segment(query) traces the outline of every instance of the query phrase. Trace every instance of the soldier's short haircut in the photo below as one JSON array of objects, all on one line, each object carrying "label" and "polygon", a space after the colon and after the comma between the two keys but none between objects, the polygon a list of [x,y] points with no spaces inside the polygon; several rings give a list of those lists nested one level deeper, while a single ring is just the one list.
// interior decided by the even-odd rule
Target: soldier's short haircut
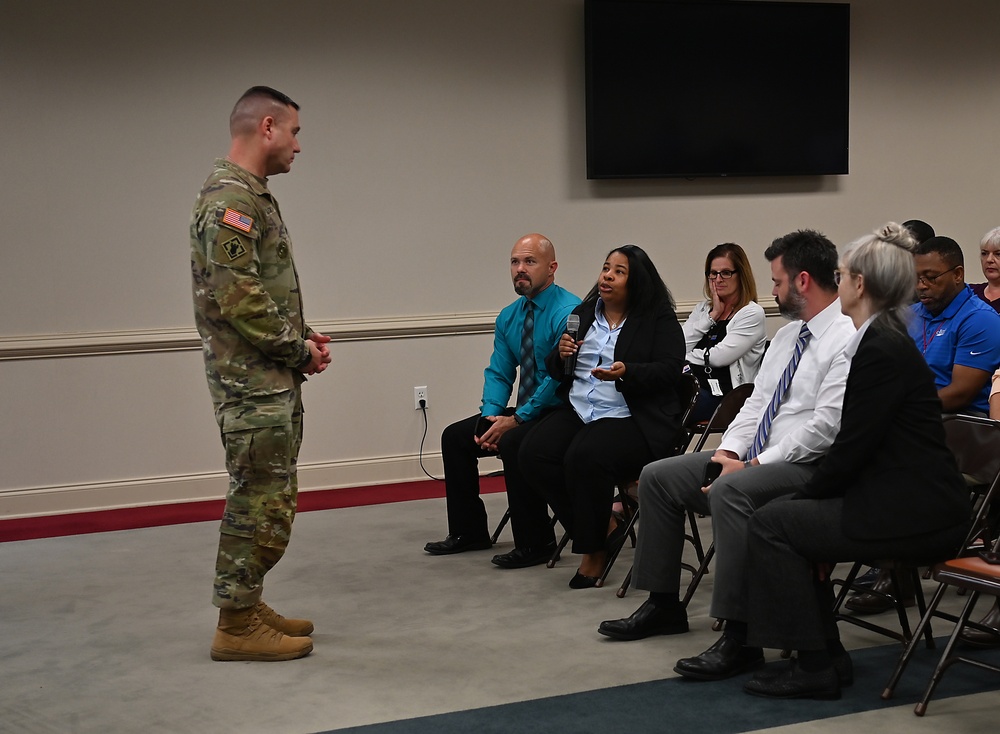
[{"label": "soldier's short haircut", "polygon": [[295,110],[299,110],[300,106],[284,93],[267,86],[253,86],[244,93],[235,104],[230,117],[230,132],[233,137],[251,132],[262,118],[270,114],[279,120],[286,112],[289,107]]}]

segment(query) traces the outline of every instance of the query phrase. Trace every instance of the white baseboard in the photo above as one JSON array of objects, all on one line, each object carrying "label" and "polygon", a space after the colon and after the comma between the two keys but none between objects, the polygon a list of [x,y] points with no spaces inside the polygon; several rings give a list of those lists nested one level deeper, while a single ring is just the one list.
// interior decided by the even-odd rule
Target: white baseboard
[{"label": "white baseboard", "polygon": [[[17,489],[0,492],[0,519],[13,519],[221,499],[226,495],[228,480],[224,471],[195,475],[133,479],[113,482]],[[396,483],[428,479],[421,469],[416,454],[305,465],[300,466],[298,472],[300,492]],[[440,453],[424,455],[424,467],[434,476],[443,476]],[[503,467],[498,460],[486,458],[480,464],[485,472]]]}]

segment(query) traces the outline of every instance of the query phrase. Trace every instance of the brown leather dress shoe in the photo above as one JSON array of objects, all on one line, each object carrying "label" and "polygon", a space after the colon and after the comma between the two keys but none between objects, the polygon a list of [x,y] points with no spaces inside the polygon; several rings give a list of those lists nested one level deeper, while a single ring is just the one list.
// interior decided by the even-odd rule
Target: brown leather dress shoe
[{"label": "brown leather dress shoe", "polygon": [[[880,593],[862,593],[848,599],[845,603],[846,608],[860,615],[877,614],[893,609],[893,600],[884,595],[891,595],[891,581],[888,571],[880,570],[878,578],[872,588],[872,592]],[[902,589],[904,607],[912,607],[916,603],[909,572],[898,572]]]},{"label": "brown leather dress shoe", "polygon": [[997,631],[994,633],[989,633],[968,627],[964,627],[960,635],[960,639],[965,642],[975,645],[985,647],[993,647],[1000,646],[1000,600],[995,602],[991,608],[979,623]]}]

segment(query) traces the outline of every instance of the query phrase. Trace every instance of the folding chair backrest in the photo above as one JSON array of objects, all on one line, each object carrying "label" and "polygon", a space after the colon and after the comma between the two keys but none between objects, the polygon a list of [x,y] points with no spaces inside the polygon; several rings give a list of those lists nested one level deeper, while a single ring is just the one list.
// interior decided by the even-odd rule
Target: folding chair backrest
[{"label": "folding chair backrest", "polygon": [[691,419],[694,414],[694,409],[697,403],[700,391],[700,386],[696,377],[691,373],[683,373],[676,387],[679,403],[682,409],[681,424],[673,448],[666,456],[683,454],[686,450],[696,432],[696,426]]},{"label": "folding chair backrest", "polygon": [[1000,500],[1000,422],[985,417],[949,414],[943,417],[947,445],[955,457],[960,472],[967,477],[974,494],[972,525],[966,540],[958,554],[962,555],[970,549],[976,538],[991,540],[995,526],[991,519],[991,506]]},{"label": "folding chair backrest", "polygon": [[754,387],[752,383],[746,383],[735,388],[725,395],[720,402],[712,416],[707,422],[702,429],[701,435],[694,449],[695,452],[702,450],[708,438],[712,434],[724,432],[741,410],[745,402],[753,392]]},{"label": "folding chair backrest", "polygon": [[960,472],[969,477],[978,485],[990,485],[1000,474],[1000,422],[982,417],[957,414],[948,414],[943,417],[947,445],[955,457]]}]

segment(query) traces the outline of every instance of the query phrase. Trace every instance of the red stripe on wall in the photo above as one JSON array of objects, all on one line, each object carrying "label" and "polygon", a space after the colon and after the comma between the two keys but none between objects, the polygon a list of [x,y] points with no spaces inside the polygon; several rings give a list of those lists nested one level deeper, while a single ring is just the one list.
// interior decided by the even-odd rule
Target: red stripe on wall
[{"label": "red stripe on wall", "polygon": [[[89,512],[0,520],[0,542],[4,542],[122,530],[216,520],[221,519],[224,499],[164,505],[156,505]],[[444,482],[427,480],[414,482],[303,492],[299,495],[298,511],[303,512],[361,506],[444,497]],[[505,489],[502,476],[489,476],[481,479],[481,493],[501,492]]]}]

